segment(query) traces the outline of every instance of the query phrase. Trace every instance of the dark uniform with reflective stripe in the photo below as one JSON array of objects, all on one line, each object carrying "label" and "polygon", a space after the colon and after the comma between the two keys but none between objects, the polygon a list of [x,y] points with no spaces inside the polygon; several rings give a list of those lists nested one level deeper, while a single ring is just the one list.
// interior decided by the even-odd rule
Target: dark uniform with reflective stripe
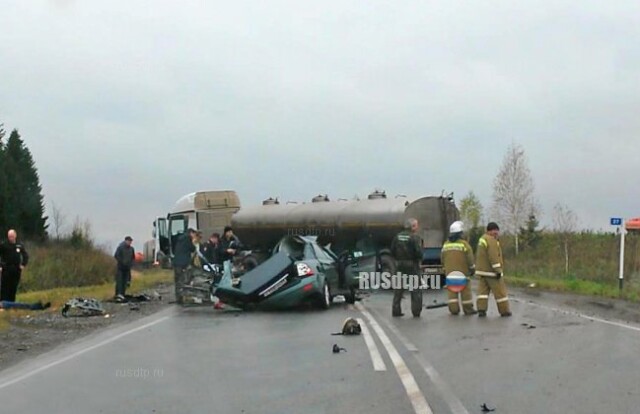
[{"label": "dark uniform with reflective stripe", "polygon": [[29,259],[28,254],[23,244],[19,242],[15,243],[6,242],[0,246],[0,267],[2,267],[2,271],[0,279],[0,300],[4,301],[15,302],[16,295],[21,276],[21,266],[27,266]]},{"label": "dark uniform with reflective stripe", "polygon": [[[398,272],[409,275],[416,275],[420,276],[420,264],[422,260],[422,240],[418,235],[405,230],[396,235],[393,240],[391,246],[391,252],[396,261]],[[419,317],[422,309],[422,290],[418,288],[411,291],[411,305],[412,313],[415,317]],[[394,289],[394,294],[392,308],[392,314],[399,317],[402,313],[401,306],[401,301],[403,297],[404,288]]]},{"label": "dark uniform with reflective stripe", "polygon": [[446,276],[455,271],[463,273],[467,278],[467,283],[464,288],[460,293],[448,291],[448,306],[451,313],[455,315],[459,314],[460,310],[459,295],[462,297],[462,306],[465,314],[474,314],[473,300],[469,276],[472,276],[475,271],[475,266],[473,252],[468,242],[462,239],[450,240],[445,242],[442,248],[441,257]]},{"label": "dark uniform with reflective stripe", "polygon": [[510,309],[508,299],[506,286],[502,277],[503,273],[503,262],[502,253],[499,241],[489,234],[485,234],[479,239],[476,255],[476,274],[479,279],[477,298],[477,310],[480,312],[486,312],[488,307],[488,300],[490,292],[493,292],[497,305],[500,314],[506,316],[510,315]]}]

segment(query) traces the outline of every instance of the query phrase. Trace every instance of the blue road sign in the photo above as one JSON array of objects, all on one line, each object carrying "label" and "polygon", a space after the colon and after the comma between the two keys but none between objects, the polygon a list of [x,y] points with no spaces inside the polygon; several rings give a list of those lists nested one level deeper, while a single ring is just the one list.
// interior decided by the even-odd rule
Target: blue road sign
[{"label": "blue road sign", "polygon": [[622,225],[622,218],[611,218],[610,221],[611,225],[614,226],[618,226]]}]

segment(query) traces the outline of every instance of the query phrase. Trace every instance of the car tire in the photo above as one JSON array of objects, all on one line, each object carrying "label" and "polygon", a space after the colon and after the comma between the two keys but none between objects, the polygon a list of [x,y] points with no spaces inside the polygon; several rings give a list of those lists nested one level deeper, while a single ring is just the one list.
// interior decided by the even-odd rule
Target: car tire
[{"label": "car tire", "polygon": [[321,295],[319,301],[320,308],[325,310],[330,308],[332,300],[331,294],[329,286],[326,281],[323,284]]},{"label": "car tire", "polygon": [[381,272],[388,272],[392,275],[396,274],[396,270],[397,268],[395,259],[388,254],[382,254],[380,257],[380,266]]},{"label": "car tire", "polygon": [[349,293],[344,295],[346,303],[349,304],[354,304],[356,301],[356,290],[354,287],[350,287],[349,289]]}]

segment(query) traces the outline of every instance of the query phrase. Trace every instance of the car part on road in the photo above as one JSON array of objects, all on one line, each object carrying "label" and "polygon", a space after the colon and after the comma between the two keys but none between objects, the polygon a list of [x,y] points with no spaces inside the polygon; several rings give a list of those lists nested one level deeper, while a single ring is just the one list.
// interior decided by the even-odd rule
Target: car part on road
[{"label": "car part on road", "polygon": [[481,406],[482,412],[492,412],[496,410],[495,408],[489,408],[486,403],[483,403]]},{"label": "car part on road", "polygon": [[101,303],[97,300],[92,298],[88,299],[78,297],[68,300],[63,307],[61,312],[63,317],[76,316],[93,316],[102,315],[106,312],[103,308]]},{"label": "car part on road", "polygon": [[357,320],[353,318],[347,318],[343,324],[342,331],[333,333],[330,335],[343,335],[347,336],[352,335],[360,335],[362,331],[361,327]]},{"label": "car part on road", "polygon": [[442,303],[434,302],[433,304],[425,306],[426,309],[434,309],[439,308],[446,307],[449,305],[445,302],[440,302]]},{"label": "car part on road", "polygon": [[339,347],[337,344],[334,344],[332,350],[333,353],[336,354],[341,352],[342,351],[346,352],[348,351],[344,348]]}]

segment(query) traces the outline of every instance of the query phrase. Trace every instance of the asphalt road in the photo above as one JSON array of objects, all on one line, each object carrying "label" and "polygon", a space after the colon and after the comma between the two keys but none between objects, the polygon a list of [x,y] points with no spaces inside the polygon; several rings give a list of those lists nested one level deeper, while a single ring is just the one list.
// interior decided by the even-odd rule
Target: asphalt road
[{"label": "asphalt road", "polygon": [[[445,308],[425,310],[421,318],[390,318],[390,295],[381,293],[366,298],[355,307],[336,303],[330,310],[268,313],[241,313],[198,308],[183,309],[176,307],[138,321],[103,332],[0,372],[0,412],[31,413],[290,413],[481,413],[480,405],[485,403],[497,413],[637,413],[640,405],[640,326],[589,318],[543,300],[514,296],[512,318],[499,318],[492,301],[488,318],[450,316]],[[330,336],[349,315],[361,319],[368,334],[355,337]],[[425,304],[441,298],[441,293],[425,294]],[[334,342],[347,350],[339,354],[331,353]],[[410,315],[407,299],[404,312]]]}]

